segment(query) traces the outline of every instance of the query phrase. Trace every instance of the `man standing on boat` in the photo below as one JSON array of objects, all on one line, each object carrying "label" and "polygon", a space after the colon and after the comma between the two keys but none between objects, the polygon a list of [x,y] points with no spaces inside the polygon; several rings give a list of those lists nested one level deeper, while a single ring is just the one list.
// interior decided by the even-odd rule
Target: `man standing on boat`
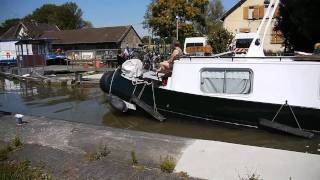
[{"label": "man standing on boat", "polygon": [[179,41],[175,41],[174,44],[174,49],[169,59],[160,63],[160,66],[158,70],[157,68],[157,72],[166,72],[172,70],[174,61],[178,58],[176,57],[182,55],[182,50],[181,50]]}]

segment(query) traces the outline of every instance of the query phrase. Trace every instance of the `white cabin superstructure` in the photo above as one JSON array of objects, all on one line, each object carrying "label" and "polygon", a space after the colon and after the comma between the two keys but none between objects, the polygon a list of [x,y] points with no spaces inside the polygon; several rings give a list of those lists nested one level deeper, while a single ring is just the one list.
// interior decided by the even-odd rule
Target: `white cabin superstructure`
[{"label": "white cabin superstructure", "polygon": [[[191,58],[183,58],[176,62],[173,69],[172,76],[168,80],[168,84],[164,88],[169,90],[186,93],[204,96],[248,101],[265,103],[269,103],[282,105],[287,100],[290,105],[319,109],[320,109],[320,62],[302,61],[294,61],[290,58],[268,57],[263,59],[259,58],[205,58],[193,57]],[[223,70],[244,71],[250,72],[250,91],[246,93],[212,93],[203,91],[201,88],[202,79],[201,74],[205,68],[205,70],[219,71]]]}]

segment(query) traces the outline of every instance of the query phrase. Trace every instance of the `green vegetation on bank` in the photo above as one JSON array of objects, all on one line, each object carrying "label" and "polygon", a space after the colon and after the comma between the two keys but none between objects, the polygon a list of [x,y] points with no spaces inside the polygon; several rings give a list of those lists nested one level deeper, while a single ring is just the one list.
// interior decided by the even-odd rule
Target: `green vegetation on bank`
[{"label": "green vegetation on bank", "polygon": [[18,162],[14,161],[10,161],[8,162],[0,162],[0,179],[7,180],[18,180],[16,179],[23,180],[29,180],[33,179],[42,180],[49,180],[53,178],[49,177],[51,176],[47,174],[40,168],[31,167],[29,161],[24,161]]},{"label": "green vegetation on bank", "polygon": [[51,176],[46,173],[40,168],[36,167],[32,167],[30,166],[30,162],[26,160],[24,161],[8,161],[10,153],[14,151],[22,146],[22,142],[18,136],[16,136],[12,141],[12,145],[10,144],[8,145],[4,148],[0,149],[0,180],[29,180],[33,179],[42,180],[48,180],[52,179]]},{"label": "green vegetation on bank", "polygon": [[164,158],[160,157],[160,168],[162,172],[171,173],[172,173],[176,165],[174,160],[173,157],[169,156],[167,156]]},{"label": "green vegetation on bank", "polygon": [[111,153],[111,151],[105,144],[104,146],[100,146],[98,150],[99,151],[93,152],[87,152],[84,157],[86,157],[84,158],[88,161],[94,161],[99,160],[107,156]]}]

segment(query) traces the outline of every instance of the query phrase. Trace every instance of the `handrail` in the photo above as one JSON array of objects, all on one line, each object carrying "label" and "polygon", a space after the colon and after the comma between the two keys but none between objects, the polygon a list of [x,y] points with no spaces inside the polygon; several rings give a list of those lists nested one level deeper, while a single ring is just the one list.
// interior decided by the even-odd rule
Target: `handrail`
[{"label": "handrail", "polygon": [[[233,62],[234,59],[275,59],[279,59],[279,61],[281,61],[285,59],[291,59],[295,61],[311,61],[320,62],[320,56],[270,56],[258,57],[254,57],[238,56],[240,57],[233,56],[229,56],[221,57],[220,53],[218,56],[218,54],[214,56],[180,56],[180,59],[184,58],[189,59],[190,59],[190,61],[195,58],[200,59],[205,59],[210,58],[217,59],[222,58],[226,59],[231,58]],[[228,54],[227,52],[224,54]],[[223,54],[222,52],[221,54]]]}]

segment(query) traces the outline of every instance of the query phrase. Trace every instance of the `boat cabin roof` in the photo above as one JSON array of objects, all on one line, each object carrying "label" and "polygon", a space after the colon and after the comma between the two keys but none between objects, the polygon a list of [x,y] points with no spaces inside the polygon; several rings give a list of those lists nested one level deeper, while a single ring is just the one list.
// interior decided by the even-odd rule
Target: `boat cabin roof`
[{"label": "boat cabin roof", "polygon": [[206,64],[207,63],[230,63],[228,62],[237,63],[285,63],[306,64],[315,64],[320,65],[320,56],[300,57],[302,56],[276,56],[256,57],[220,57],[200,56],[190,56],[186,57],[181,57],[180,60],[175,62],[176,63],[198,63],[196,64],[202,63]]}]

